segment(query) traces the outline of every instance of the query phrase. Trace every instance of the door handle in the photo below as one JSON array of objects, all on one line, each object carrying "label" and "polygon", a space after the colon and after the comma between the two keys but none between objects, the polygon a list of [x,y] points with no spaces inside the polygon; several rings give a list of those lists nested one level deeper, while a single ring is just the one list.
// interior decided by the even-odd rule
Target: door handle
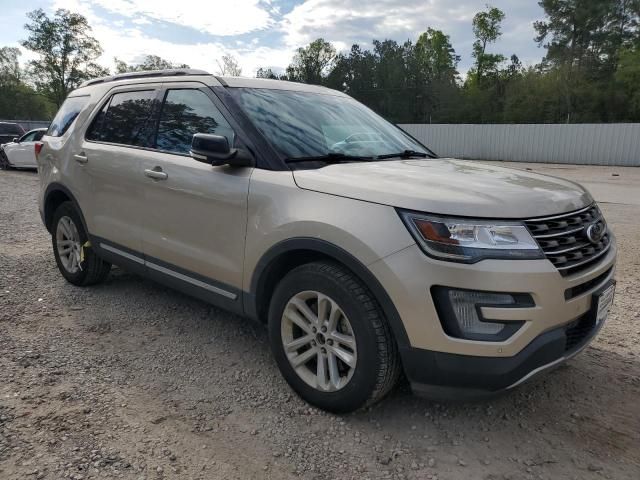
[{"label": "door handle", "polygon": [[157,180],[165,180],[168,178],[168,174],[162,171],[163,170],[159,167],[155,167],[154,169],[145,169],[144,172],[147,177]]},{"label": "door handle", "polygon": [[88,162],[88,158],[86,155],[78,154],[74,154],[73,157],[75,161],[81,164],[85,164]]}]

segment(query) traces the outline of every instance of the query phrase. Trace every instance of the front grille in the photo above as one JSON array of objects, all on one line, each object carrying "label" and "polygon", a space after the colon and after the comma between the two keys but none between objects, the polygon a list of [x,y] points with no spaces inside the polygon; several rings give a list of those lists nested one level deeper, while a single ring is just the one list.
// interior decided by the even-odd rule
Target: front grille
[{"label": "front grille", "polygon": [[590,280],[586,282],[581,284],[565,290],[565,300],[570,300],[594,288],[604,282],[608,277],[613,269],[613,267],[611,267],[605,271],[605,272]]},{"label": "front grille", "polygon": [[[610,235],[603,217],[598,207],[595,204],[584,209],[566,214],[549,217],[527,220],[525,224],[542,249],[547,257],[556,267],[562,275],[568,275],[586,269],[606,253],[610,246]],[[587,235],[587,230],[590,226],[601,222],[604,227],[604,233],[598,241],[592,242]]]},{"label": "front grille", "polygon": [[595,316],[593,312],[589,312],[576,321],[568,325],[565,330],[566,339],[565,346],[565,352],[571,351],[575,348],[580,346],[589,335],[595,327]]}]

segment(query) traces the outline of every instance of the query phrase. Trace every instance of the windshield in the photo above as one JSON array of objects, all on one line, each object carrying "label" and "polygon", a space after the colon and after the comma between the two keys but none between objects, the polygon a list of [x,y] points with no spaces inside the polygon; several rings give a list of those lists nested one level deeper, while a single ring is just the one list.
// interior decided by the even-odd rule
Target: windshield
[{"label": "windshield", "polygon": [[348,97],[335,95],[272,89],[230,88],[231,93],[264,137],[287,159],[311,157],[321,157],[336,153],[356,157],[374,157],[388,155],[409,151],[431,154],[428,150],[396,127],[385,120],[363,105]]}]

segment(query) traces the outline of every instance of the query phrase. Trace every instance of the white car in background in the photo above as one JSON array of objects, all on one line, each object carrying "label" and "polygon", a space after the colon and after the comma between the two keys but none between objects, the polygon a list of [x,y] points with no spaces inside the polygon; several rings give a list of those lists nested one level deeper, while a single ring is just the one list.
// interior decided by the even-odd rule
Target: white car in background
[{"label": "white car in background", "polygon": [[0,145],[0,169],[15,168],[37,168],[36,155],[36,145],[48,129],[44,128],[37,128],[26,133],[21,137],[11,142]]}]

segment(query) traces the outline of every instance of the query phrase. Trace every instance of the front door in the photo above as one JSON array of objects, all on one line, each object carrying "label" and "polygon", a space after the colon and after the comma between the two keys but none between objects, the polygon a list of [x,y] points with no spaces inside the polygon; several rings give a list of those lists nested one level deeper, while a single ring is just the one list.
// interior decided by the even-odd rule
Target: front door
[{"label": "front door", "polygon": [[143,164],[146,177],[144,191],[144,211],[142,217],[142,240],[148,273],[166,281],[172,279],[184,285],[190,285],[194,294],[201,293],[210,300],[228,306],[240,304],[249,182],[252,168],[214,167],[191,158],[189,154],[192,137],[195,133],[208,133],[226,136],[230,145],[234,144],[235,132],[215,102],[215,97],[205,85],[191,82],[176,84],[165,84],[154,146],[157,152],[151,157],[146,157]]}]

